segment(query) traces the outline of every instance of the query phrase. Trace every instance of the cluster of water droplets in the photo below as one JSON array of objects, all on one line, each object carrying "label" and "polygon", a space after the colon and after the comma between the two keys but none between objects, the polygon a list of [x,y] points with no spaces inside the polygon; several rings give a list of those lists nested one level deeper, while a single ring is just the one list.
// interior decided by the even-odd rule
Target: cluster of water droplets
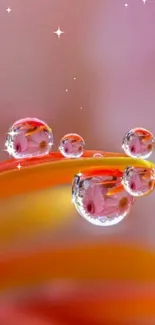
[{"label": "cluster of water droplets", "polygon": [[[80,215],[93,224],[101,226],[107,226],[116,224],[123,220],[129,213],[131,208],[135,201],[135,197],[140,197],[149,194],[154,190],[155,184],[155,170],[150,168],[127,166],[123,173],[118,175],[118,171],[113,171],[113,176],[111,170],[103,170],[99,171],[87,172],[87,174],[79,174],[75,176],[72,186],[72,199],[76,208]],[[142,128],[136,128],[129,131],[125,136],[123,140],[122,147],[127,156],[134,158],[145,159],[151,156],[154,149],[155,142],[153,134],[147,130]],[[93,156],[97,158],[102,158],[102,153],[97,153]]]},{"label": "cluster of water droplets", "polygon": [[[155,170],[150,168],[127,166],[123,173],[117,170],[97,169],[88,170],[87,173],[76,175],[73,180],[72,187],[72,200],[77,210],[81,216],[91,223],[96,225],[103,226],[113,225],[118,223],[127,216],[135,200],[134,198],[146,195],[153,191],[155,186]],[[44,122],[36,118],[26,118],[15,122],[9,130],[5,143],[6,149],[10,155],[17,159],[29,158],[46,156],[51,152],[54,141],[52,129]],[[153,134],[147,130],[142,128],[136,128],[129,131],[124,137],[122,147],[127,156],[134,158],[146,159],[151,155],[154,149],[155,143]],[[83,156],[85,148],[85,141],[81,136],[75,133],[66,134],[60,141],[59,148],[60,153],[66,158],[76,159]],[[104,159],[104,155],[100,152],[96,152],[93,156],[93,159]]]},{"label": "cluster of water droplets", "polygon": [[[127,192],[136,197],[144,196],[148,194],[154,190],[155,182],[155,170],[150,168],[135,167],[131,166],[127,166],[123,174],[122,183]],[[155,145],[155,140],[153,134],[149,131],[143,128],[134,128],[127,133],[124,137],[122,147],[127,155],[133,158],[146,159],[150,157],[154,149]]]}]

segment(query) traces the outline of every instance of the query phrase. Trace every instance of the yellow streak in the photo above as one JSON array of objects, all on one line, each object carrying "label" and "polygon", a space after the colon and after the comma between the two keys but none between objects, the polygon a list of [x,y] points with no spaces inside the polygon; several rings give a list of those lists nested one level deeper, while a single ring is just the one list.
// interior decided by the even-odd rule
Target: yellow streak
[{"label": "yellow streak", "polygon": [[71,201],[71,191],[70,186],[66,186],[60,187],[55,188],[50,188],[43,191],[38,191],[33,193],[29,193],[22,195],[2,200],[0,203],[1,207],[0,216],[0,249],[4,248],[9,247],[20,242],[24,243],[27,240],[31,239],[37,235],[45,233],[51,231],[51,237],[52,235],[52,231],[61,227],[65,224],[70,221],[71,214],[75,213],[75,209]]}]

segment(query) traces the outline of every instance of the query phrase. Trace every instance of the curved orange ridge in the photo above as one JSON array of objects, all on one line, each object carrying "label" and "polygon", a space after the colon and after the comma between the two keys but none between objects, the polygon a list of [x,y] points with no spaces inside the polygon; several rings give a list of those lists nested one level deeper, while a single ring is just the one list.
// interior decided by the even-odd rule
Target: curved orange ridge
[{"label": "curved orange ridge", "polygon": [[[123,154],[115,153],[107,153],[99,151],[86,151],[82,157],[78,159],[68,159],[64,158],[60,153],[51,153],[50,155],[40,158],[16,160],[9,160],[0,164],[0,198],[7,198],[18,194],[27,193],[31,191],[35,191],[41,189],[48,188],[52,186],[66,184],[71,183],[73,178],[75,174],[86,171],[89,168],[98,168],[113,169],[124,170],[128,166],[133,166],[149,168],[154,168],[155,166],[152,162],[140,159],[134,159],[127,156]],[[96,153],[103,153],[103,158],[97,158],[92,156]],[[20,164],[21,167],[20,172],[17,167]]]},{"label": "curved orange ridge", "polygon": [[[63,155],[59,152],[51,152],[50,154],[42,157],[37,158],[25,159],[16,159],[12,158],[6,161],[2,162],[0,162],[0,172],[9,171],[17,168],[17,165],[20,163],[23,167],[32,166],[45,163],[62,160],[66,160]],[[83,158],[93,158],[93,155],[97,153],[103,155],[103,157],[128,157],[123,153],[117,153],[98,151],[92,150],[90,151],[85,151],[82,157]]]}]

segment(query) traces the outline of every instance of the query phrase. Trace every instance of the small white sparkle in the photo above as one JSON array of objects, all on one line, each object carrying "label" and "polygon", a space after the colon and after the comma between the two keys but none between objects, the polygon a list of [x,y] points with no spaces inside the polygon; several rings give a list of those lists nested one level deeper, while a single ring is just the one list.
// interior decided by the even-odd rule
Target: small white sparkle
[{"label": "small white sparkle", "polygon": [[67,92],[68,92],[68,89],[64,90]]},{"label": "small white sparkle", "polygon": [[21,165],[19,163],[17,167],[20,171],[21,168]]},{"label": "small white sparkle", "polygon": [[4,149],[2,150],[6,152],[10,155],[8,156],[13,156],[14,154],[14,148],[12,147],[7,147],[7,149]]},{"label": "small white sparkle", "polygon": [[13,130],[9,132],[8,131],[8,136],[9,134],[12,138],[13,137],[18,134],[18,132]]},{"label": "small white sparkle", "polygon": [[145,6],[146,1],[147,0],[142,0]]},{"label": "small white sparkle", "polygon": [[80,107],[81,111],[83,108],[84,107]]},{"label": "small white sparkle", "polygon": [[76,77],[72,78],[75,80],[76,80]]},{"label": "small white sparkle", "polygon": [[128,3],[124,3],[126,4],[123,6],[128,7]]},{"label": "small white sparkle", "polygon": [[12,10],[9,6],[6,10],[9,14]]},{"label": "small white sparkle", "polygon": [[60,38],[61,34],[65,33],[63,32],[65,31],[61,31],[60,27],[58,27],[57,31],[53,32],[56,34],[57,34],[58,38]]}]

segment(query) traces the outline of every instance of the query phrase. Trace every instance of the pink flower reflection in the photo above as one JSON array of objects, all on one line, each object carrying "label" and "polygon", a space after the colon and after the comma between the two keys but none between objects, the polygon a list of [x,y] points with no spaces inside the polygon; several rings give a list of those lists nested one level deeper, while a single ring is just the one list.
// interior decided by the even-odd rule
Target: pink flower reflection
[{"label": "pink flower reflection", "polygon": [[20,132],[15,138],[14,144],[14,148],[16,152],[21,153],[26,151],[28,147],[28,142],[24,132]]},{"label": "pink flower reflection", "polygon": [[134,170],[130,172],[129,176],[128,185],[131,190],[137,192],[146,193],[150,191],[153,186],[154,181],[153,183],[151,172],[144,172],[138,169],[132,169]]},{"label": "pink flower reflection", "polygon": [[38,132],[37,132],[31,135],[28,139],[28,147],[31,148],[38,149],[36,148],[42,149],[46,148],[48,144],[49,140],[48,133],[47,135],[44,131],[40,131]]},{"label": "pink flower reflection", "polygon": [[38,151],[39,151],[43,152],[47,150],[49,141],[48,133],[47,135],[44,131],[40,131],[33,134],[27,136],[26,133],[27,132],[19,132],[21,133],[17,135],[14,142],[14,147],[16,152],[21,154],[24,153],[34,153]]},{"label": "pink flower reflection", "polygon": [[104,209],[105,203],[105,196],[107,192],[107,189],[102,186],[101,185],[92,183],[85,191],[84,197],[83,200],[83,205],[86,212],[92,214],[94,217],[99,215],[100,214],[101,214]]},{"label": "pink flower reflection", "polygon": [[135,137],[137,138],[133,138],[130,143],[130,151],[134,154],[141,154],[145,152],[146,150],[146,144],[142,144],[144,143],[139,139],[141,138]]},{"label": "pink flower reflection", "polygon": [[82,151],[82,146],[80,142],[81,141],[76,140],[78,141],[71,140],[69,139],[65,141],[64,145],[64,149],[65,153],[70,154],[77,154],[77,153]]},{"label": "pink flower reflection", "polygon": [[[91,181],[88,188],[84,190],[83,202],[83,206],[85,210],[85,212],[95,218],[100,217],[113,217],[120,216],[126,214],[130,206],[134,201],[134,198],[129,195],[125,190],[119,190],[120,181],[117,180],[113,186],[114,189],[116,189],[116,193],[112,195],[108,195],[108,186],[101,185]],[[111,190],[111,185],[110,188]],[[117,192],[118,189],[118,194]]]}]

